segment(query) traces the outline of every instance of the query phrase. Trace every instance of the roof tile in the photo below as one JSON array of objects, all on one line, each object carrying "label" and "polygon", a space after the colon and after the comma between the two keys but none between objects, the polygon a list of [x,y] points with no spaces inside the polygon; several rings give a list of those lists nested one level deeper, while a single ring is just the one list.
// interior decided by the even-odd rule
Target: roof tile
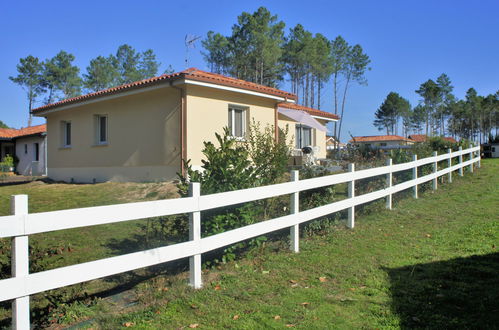
[{"label": "roof tile", "polygon": [[24,128],[19,129],[5,128],[0,128],[0,138],[15,138],[19,137],[26,136],[43,133],[46,132],[46,124],[41,124],[43,125],[32,126]]},{"label": "roof tile", "polygon": [[42,106],[32,110],[33,113],[37,113],[69,104],[73,104],[100,97],[115,94],[126,91],[150,86],[156,84],[167,81],[172,81],[184,78],[186,79],[210,83],[260,92],[266,94],[274,95],[288,99],[296,99],[296,95],[274,88],[242,80],[204,71],[195,68],[191,68],[183,71],[171,74],[166,74],[130,83],[83,95],[63,100],[50,104]]}]

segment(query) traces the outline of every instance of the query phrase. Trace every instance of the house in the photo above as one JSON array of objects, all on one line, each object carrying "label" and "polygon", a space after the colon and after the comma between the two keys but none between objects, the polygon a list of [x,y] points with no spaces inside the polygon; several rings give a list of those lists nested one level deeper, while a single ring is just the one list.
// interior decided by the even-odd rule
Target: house
[{"label": "house", "polygon": [[415,142],[413,140],[396,135],[381,135],[377,136],[357,136],[352,138],[349,143],[353,145],[370,147],[374,149],[387,149],[402,148],[406,148],[411,145]]},{"label": "house", "polygon": [[336,138],[334,136],[326,135],[326,149],[329,150],[334,150],[338,147],[340,149],[342,149],[346,147],[346,143],[336,142]]},{"label": "house", "polygon": [[335,121],[339,118],[331,113],[296,105],[296,95],[281,90],[192,68],[181,72],[163,75],[64,100],[34,109],[34,115],[46,118],[48,134],[48,177],[57,180],[84,182],[101,181],[154,181],[174,179],[183,168],[183,160],[189,160],[194,169],[202,167],[204,141],[215,141],[215,133],[222,133],[225,126],[235,138],[244,141],[250,124],[254,120],[263,126],[272,125],[278,138],[278,130],[288,125],[291,139],[297,149],[307,146],[318,146],[318,155],[324,158],[326,154],[325,142],[326,122]]},{"label": "house", "polygon": [[8,154],[16,158],[15,171],[22,175],[32,175],[37,176],[46,174],[46,124],[17,129],[10,129],[0,128],[0,160],[3,160]]},{"label": "house", "polygon": [[[407,137],[417,143],[424,142],[428,139],[427,135],[421,134],[412,134],[414,135],[409,135],[409,137]],[[457,142],[454,138],[450,137],[442,137],[443,140],[453,143],[457,143]]]},{"label": "house", "polygon": [[493,142],[489,143],[483,144],[481,146],[483,157],[484,158],[499,158],[499,143],[497,142]]}]

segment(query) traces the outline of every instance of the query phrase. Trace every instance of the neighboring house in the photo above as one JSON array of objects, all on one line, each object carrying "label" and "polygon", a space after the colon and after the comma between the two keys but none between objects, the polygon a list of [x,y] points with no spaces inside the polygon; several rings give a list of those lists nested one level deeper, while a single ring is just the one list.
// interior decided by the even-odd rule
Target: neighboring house
[{"label": "neighboring house", "polygon": [[495,142],[492,143],[482,144],[482,149],[483,157],[486,158],[499,158],[499,143]]},{"label": "neighboring house", "polygon": [[[407,137],[417,143],[425,142],[427,139],[428,138],[427,135],[421,134],[412,134],[414,135],[409,135],[409,137]],[[457,142],[454,138],[450,137],[442,137],[443,140],[453,143],[457,143]]]},{"label": "neighboring house", "polygon": [[396,135],[382,135],[378,136],[361,136],[353,137],[348,143],[358,146],[363,146],[370,147],[374,149],[382,149],[405,148],[415,143],[413,140]]},{"label": "neighboring house", "polygon": [[181,72],[163,75],[46,105],[33,110],[33,115],[47,118],[48,138],[48,177],[57,180],[84,182],[101,181],[150,181],[175,179],[178,172],[183,171],[182,160],[190,160],[194,168],[201,168],[203,156],[203,141],[215,141],[215,133],[222,133],[224,127],[228,127],[235,139],[245,140],[250,123],[254,120],[263,126],[274,125],[276,139],[279,129],[289,125],[289,141],[294,141],[296,149],[309,145],[319,147],[319,156],[325,157],[325,126],[327,122],[338,120],[337,116],[327,112],[295,105],[296,95],[281,90],[191,68]]},{"label": "neighboring house", "polygon": [[3,160],[6,155],[16,156],[14,157],[17,158],[16,172],[22,175],[32,175],[37,176],[46,174],[46,124],[17,129],[8,129],[0,128],[0,159]]},{"label": "neighboring house", "polygon": [[330,136],[326,135],[326,149],[329,150],[334,150],[338,147],[340,149],[342,149],[346,147],[346,144],[341,142],[337,143],[335,138],[333,137],[335,136]]}]

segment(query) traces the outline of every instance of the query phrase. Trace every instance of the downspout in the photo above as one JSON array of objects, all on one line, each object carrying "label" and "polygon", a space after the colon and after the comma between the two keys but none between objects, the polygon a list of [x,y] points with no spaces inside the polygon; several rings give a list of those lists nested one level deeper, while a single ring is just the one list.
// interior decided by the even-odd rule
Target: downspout
[{"label": "downspout", "polygon": [[186,94],[184,88],[174,86],[172,81],[170,81],[169,86],[180,91],[180,101],[181,105],[180,112],[180,146],[181,144],[180,151],[180,165],[182,177],[186,175],[184,164],[184,160],[187,158],[186,153],[186,126]]},{"label": "downspout", "polygon": [[274,123],[275,137],[275,141],[277,142],[279,141],[279,137],[278,118],[278,104],[280,103],[276,103],[275,107],[274,108]]}]

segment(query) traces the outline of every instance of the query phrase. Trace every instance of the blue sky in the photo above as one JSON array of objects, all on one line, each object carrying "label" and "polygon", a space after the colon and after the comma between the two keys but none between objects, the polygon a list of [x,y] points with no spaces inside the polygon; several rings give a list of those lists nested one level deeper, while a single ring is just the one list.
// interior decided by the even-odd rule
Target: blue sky
[{"label": "blue sky", "polygon": [[[286,32],[299,22],[313,33],[319,32],[332,39],[341,34],[350,44],[360,44],[371,59],[372,70],[367,73],[368,86],[351,86],[347,100],[343,139],[348,139],[348,131],[353,135],[372,135],[379,134],[372,124],[375,111],[390,91],[396,91],[415,105],[419,100],[414,91],[427,79],[435,79],[442,73],[449,75],[455,88],[456,97],[463,98],[468,87],[473,87],[483,96],[499,90],[499,1],[442,1],[311,1],[133,1],[1,1],[0,6],[0,44],[3,50],[0,54],[0,119],[12,127],[27,126],[27,103],[24,91],[7,78],[16,74],[16,66],[20,58],[31,54],[42,59],[53,57],[61,49],[76,55],[76,64],[84,71],[90,60],[99,55],[114,53],[119,45],[128,43],[140,51],[152,48],[162,64],[161,71],[171,64],[176,71],[184,70],[184,38],[186,34],[205,36],[207,31],[212,30],[228,35],[239,14],[244,11],[253,12],[260,6],[264,6],[286,23]],[[199,42],[197,48],[190,51],[189,66],[207,69],[200,53],[201,47]],[[322,110],[332,111],[332,96],[331,85],[324,90]],[[287,82],[282,84],[281,89],[290,89]],[[43,119],[35,119],[35,124],[42,123]]]}]

